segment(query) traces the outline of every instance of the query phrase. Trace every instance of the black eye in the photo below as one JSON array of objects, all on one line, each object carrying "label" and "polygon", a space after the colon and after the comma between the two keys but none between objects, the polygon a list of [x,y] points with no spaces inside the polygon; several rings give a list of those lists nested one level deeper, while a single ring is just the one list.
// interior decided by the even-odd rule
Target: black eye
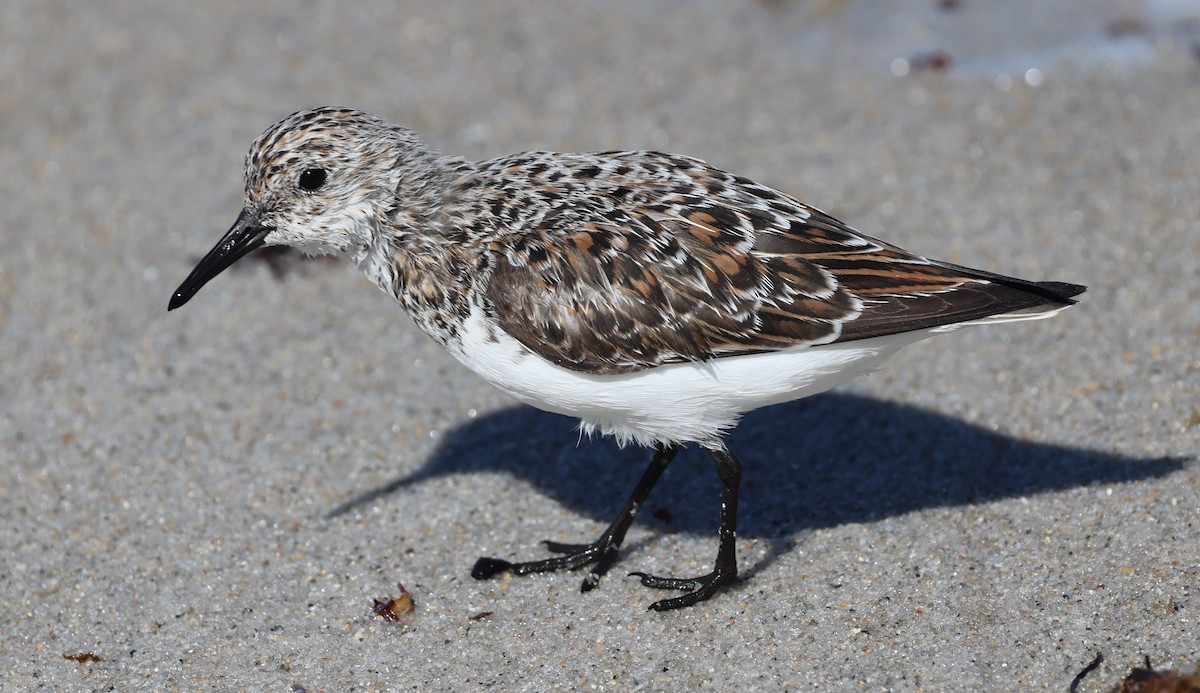
[{"label": "black eye", "polygon": [[326,180],[327,174],[325,170],[320,168],[310,168],[304,170],[300,175],[298,182],[300,188],[307,191],[314,191],[323,186]]}]

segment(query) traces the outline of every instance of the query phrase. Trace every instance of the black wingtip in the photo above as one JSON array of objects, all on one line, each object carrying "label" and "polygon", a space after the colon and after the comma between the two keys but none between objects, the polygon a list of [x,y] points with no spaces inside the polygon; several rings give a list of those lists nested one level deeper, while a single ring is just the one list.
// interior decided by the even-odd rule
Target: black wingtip
[{"label": "black wingtip", "polygon": [[987,280],[992,283],[1013,288],[1045,298],[1055,302],[1071,305],[1077,302],[1072,298],[1085,292],[1087,287],[1083,285],[1053,281],[1032,281],[940,261],[935,264],[961,273],[966,276]]},{"label": "black wingtip", "polygon": [[1035,285],[1043,290],[1048,298],[1053,298],[1065,303],[1076,303],[1072,298],[1083,293],[1087,290],[1087,286],[1061,282],[1037,282]]}]

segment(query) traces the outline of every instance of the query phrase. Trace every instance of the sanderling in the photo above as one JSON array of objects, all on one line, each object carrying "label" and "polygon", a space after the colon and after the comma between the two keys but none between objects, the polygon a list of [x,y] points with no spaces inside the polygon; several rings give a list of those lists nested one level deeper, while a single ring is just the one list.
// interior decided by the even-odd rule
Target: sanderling
[{"label": "sanderling", "polygon": [[1074,303],[1085,286],[1023,280],[920,257],[863,234],[778,190],[714,168],[695,158],[656,152],[523,153],[481,162],[439,155],[411,131],[349,108],[319,108],[295,113],[269,128],[254,142],[246,159],[244,208],[232,227],[173,294],[168,309],[177,308],[237,259],[263,245],[289,245],[311,254],[336,254],[355,262],[371,281],[402,304],[416,324],[483,379],[526,404],[581,418],[581,428],[655,448],[650,465],[613,523],[591,544],[546,543],[556,557],[523,563],[481,557],[471,572],[477,578],[592,566],[581,587],[590,591],[615,562],[625,534],[649,492],[681,447],[692,442],[709,451],[722,485],[718,551],[713,572],[690,579],[634,573],[645,586],[686,592],[651,604],[653,610],[680,608],[709,598],[737,578],[735,540],[740,464],[722,441],[745,412],[821,392],[878,367],[904,345],[965,325],[1045,318]]}]

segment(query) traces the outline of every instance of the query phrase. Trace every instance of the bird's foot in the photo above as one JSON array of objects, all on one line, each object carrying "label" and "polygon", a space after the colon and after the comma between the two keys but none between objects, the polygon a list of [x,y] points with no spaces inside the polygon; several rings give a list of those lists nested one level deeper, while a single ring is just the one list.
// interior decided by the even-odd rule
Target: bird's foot
[{"label": "bird's foot", "polygon": [[581,592],[586,592],[596,587],[600,580],[617,561],[619,546],[606,534],[596,541],[589,544],[574,544],[549,541],[543,542],[549,551],[564,555],[536,561],[513,563],[501,559],[482,557],[478,559],[471,572],[471,576],[476,579],[488,579],[507,571],[517,575],[563,570],[573,570],[589,564],[596,563],[581,583]]},{"label": "bird's foot", "polygon": [[657,589],[685,590],[687,594],[654,602],[648,608],[655,611],[664,611],[688,607],[710,598],[719,591],[721,587],[734,583],[737,577],[737,571],[735,566],[731,568],[718,565],[712,573],[694,578],[668,578],[655,576],[640,572],[634,572],[629,575],[640,578],[642,585]]}]

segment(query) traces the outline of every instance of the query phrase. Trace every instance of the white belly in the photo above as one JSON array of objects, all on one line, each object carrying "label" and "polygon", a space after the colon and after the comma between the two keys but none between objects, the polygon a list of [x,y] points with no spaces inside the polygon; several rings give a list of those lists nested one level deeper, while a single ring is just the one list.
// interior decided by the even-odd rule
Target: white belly
[{"label": "white belly", "polygon": [[694,442],[709,447],[721,447],[721,435],[735,426],[744,412],[822,392],[876,368],[903,347],[934,334],[926,330],[844,343],[794,348],[776,352],[721,358],[699,363],[672,364],[627,374],[595,375],[565,369],[542,359],[498,328],[489,329],[480,310],[475,307],[462,333],[462,344],[449,346],[452,353],[483,379],[521,401],[541,409],[581,418],[583,431],[614,435],[622,445],[631,441],[644,445]]}]

